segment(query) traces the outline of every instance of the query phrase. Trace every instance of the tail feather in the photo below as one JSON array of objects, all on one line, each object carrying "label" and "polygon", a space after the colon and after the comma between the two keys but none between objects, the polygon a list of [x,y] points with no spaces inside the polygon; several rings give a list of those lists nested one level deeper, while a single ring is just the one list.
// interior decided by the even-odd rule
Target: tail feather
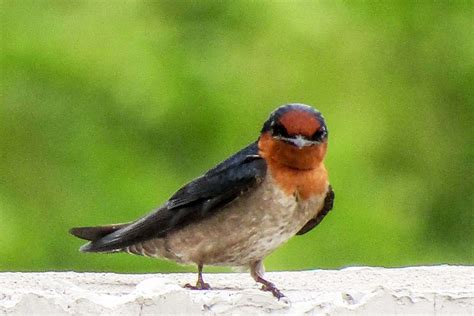
[{"label": "tail feather", "polygon": [[[115,224],[102,226],[90,227],[75,227],[70,229],[69,232],[73,235],[81,239],[93,242],[98,240],[120,229],[129,225],[131,223],[125,223],[121,224]],[[91,243],[88,243],[80,248],[81,251],[91,251],[90,247]]]}]

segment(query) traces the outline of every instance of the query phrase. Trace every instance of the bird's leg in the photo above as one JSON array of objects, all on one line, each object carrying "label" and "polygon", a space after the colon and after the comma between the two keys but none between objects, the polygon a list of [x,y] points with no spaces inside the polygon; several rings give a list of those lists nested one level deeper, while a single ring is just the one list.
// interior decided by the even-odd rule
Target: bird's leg
[{"label": "bird's leg", "polygon": [[203,264],[198,264],[198,279],[196,283],[196,286],[194,286],[188,283],[183,287],[195,290],[207,290],[211,289],[210,285],[209,284],[204,282],[203,279],[202,274]]},{"label": "bird's leg", "polygon": [[260,289],[263,291],[268,291],[272,293],[277,299],[279,299],[286,296],[274,285],[274,284],[264,279],[263,280],[264,270],[263,262],[260,260],[256,262],[255,262],[250,265],[251,275],[253,277],[256,282],[263,284],[262,288]]}]

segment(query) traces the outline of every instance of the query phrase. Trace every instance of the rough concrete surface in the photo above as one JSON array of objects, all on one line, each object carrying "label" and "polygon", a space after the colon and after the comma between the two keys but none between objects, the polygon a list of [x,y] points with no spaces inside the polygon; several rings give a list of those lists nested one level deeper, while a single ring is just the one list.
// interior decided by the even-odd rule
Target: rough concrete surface
[{"label": "rough concrete surface", "polygon": [[182,284],[195,282],[196,274],[155,274],[139,275],[103,273],[51,272],[39,273],[0,273],[0,315],[72,314],[77,315],[136,315],[159,314],[198,314],[203,315],[244,314],[377,315],[474,315],[474,266],[435,266],[388,269],[382,268],[358,267],[336,270],[321,270],[297,272],[283,272],[267,273],[266,277],[277,285],[288,297],[279,301],[267,292],[262,292],[247,273],[205,274],[205,281],[214,286],[212,291],[195,291],[182,288]]}]

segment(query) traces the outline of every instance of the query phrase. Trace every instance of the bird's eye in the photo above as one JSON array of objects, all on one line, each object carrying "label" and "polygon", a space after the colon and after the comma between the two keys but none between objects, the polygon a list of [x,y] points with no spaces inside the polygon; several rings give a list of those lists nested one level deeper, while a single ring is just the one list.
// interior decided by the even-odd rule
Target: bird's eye
[{"label": "bird's eye", "polygon": [[327,137],[327,132],[325,128],[323,127],[321,128],[315,132],[311,138],[315,141],[321,141],[325,138]]},{"label": "bird's eye", "polygon": [[289,137],[289,135],[285,127],[281,124],[275,124],[273,127],[273,135],[276,136],[285,137]]}]

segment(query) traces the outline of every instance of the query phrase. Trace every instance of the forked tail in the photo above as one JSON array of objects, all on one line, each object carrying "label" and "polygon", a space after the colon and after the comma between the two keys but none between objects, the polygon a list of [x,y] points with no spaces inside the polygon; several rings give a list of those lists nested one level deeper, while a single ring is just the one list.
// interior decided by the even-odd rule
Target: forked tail
[{"label": "forked tail", "polygon": [[[75,227],[70,229],[69,232],[73,235],[81,239],[93,242],[98,240],[120,229],[129,225],[131,223],[125,223],[121,224],[114,224],[101,226],[89,227]],[[87,251],[87,247],[81,247],[81,251]]]}]

